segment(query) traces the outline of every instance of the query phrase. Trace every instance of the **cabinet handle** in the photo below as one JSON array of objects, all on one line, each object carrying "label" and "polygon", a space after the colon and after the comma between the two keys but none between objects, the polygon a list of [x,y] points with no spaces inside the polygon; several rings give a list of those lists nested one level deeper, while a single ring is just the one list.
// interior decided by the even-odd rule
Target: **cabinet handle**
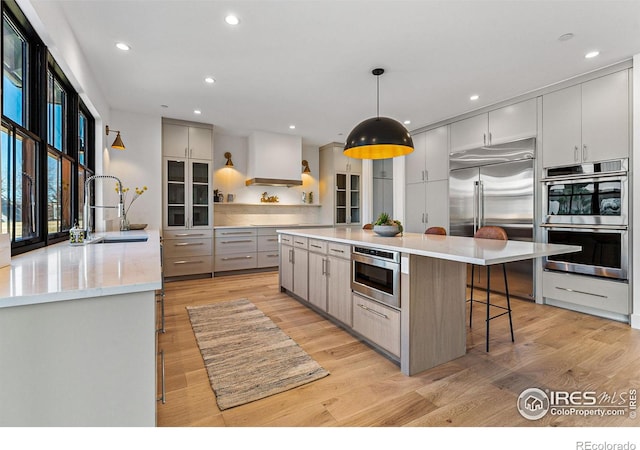
[{"label": "cabinet handle", "polygon": [[292,263],[294,262],[294,254],[293,249],[290,249],[289,252],[289,262]]},{"label": "cabinet handle", "polygon": [[334,249],[329,249],[334,252],[343,253],[343,254],[345,253],[344,250]]},{"label": "cabinet handle", "polygon": [[586,161],[588,158],[587,146],[585,143],[583,146],[583,150],[582,155],[583,161]]},{"label": "cabinet handle", "polygon": [[310,246],[316,248],[321,249],[322,247],[318,245],[314,244],[310,244]]},{"label": "cabinet handle", "polygon": [[429,221],[428,217],[428,213],[425,213],[425,223],[428,223]]},{"label": "cabinet handle", "polygon": [[578,146],[575,146],[574,149],[574,161],[577,162],[579,161],[578,154]]},{"label": "cabinet handle", "polygon": [[422,213],[421,223],[425,223],[425,215],[426,214]]},{"label": "cabinet handle", "polygon": [[492,142],[492,134],[490,131],[488,135],[489,137],[488,142],[490,146]]},{"label": "cabinet handle", "polygon": [[188,264],[199,264],[204,262],[201,260],[193,261],[183,260],[181,261],[176,261],[173,263],[177,265]]},{"label": "cabinet handle", "polygon": [[228,257],[222,258],[222,262],[223,261],[239,260],[252,259],[252,256],[250,255],[246,255],[248,256],[232,257]]},{"label": "cabinet handle", "polygon": [[280,255],[276,254],[269,254],[265,255],[265,257],[277,257]]},{"label": "cabinet handle", "polygon": [[223,232],[220,234],[225,235],[251,235],[254,233],[251,231],[240,231],[238,232]]},{"label": "cabinet handle", "polygon": [[176,248],[178,246],[192,246],[197,245],[195,246],[204,245],[204,243],[200,242],[190,243],[184,242],[186,243],[179,243],[175,244]]},{"label": "cabinet handle", "polygon": [[184,154],[185,158],[186,157],[188,156],[188,149],[189,148],[185,147]]},{"label": "cabinet handle", "polygon": [[596,294],[588,292],[577,290],[569,288],[559,287],[561,286],[556,286],[556,289],[562,290],[570,292],[598,297],[603,298],[608,298],[608,296],[599,294]]},{"label": "cabinet handle", "polygon": [[487,143],[487,139],[486,139],[487,137],[485,132],[483,135],[483,145],[486,145]]},{"label": "cabinet handle", "polygon": [[360,304],[357,305],[364,310],[372,313],[380,317],[387,319],[389,319],[389,317],[388,316],[384,314],[367,307],[367,306]]},{"label": "cabinet handle", "polygon": [[300,245],[304,245],[306,243],[299,241],[295,241],[295,243]]},{"label": "cabinet handle", "polygon": [[219,243],[224,244],[229,244],[246,243],[251,243],[255,241],[251,240],[237,240],[235,241],[222,241]]},{"label": "cabinet handle", "polygon": [[322,275],[326,275],[327,273],[326,263],[327,261],[324,257],[322,260]]},{"label": "cabinet handle", "polygon": [[161,396],[156,400],[162,402],[162,404],[166,404],[166,399],[165,378],[165,361],[164,350],[161,350],[159,353],[161,360]]},{"label": "cabinet handle", "polygon": [[425,172],[425,181],[428,181],[429,179],[429,177],[428,170],[423,171]]},{"label": "cabinet handle", "polygon": [[[161,308],[161,315],[160,328],[156,330],[156,332],[165,334],[164,333],[166,332],[165,325],[165,316],[164,297],[165,299],[164,287],[157,293],[156,297],[158,298],[157,303],[159,303]],[[162,284],[164,285],[164,277],[162,280]]]},{"label": "cabinet handle", "polygon": [[198,236],[204,236],[204,233],[178,233],[173,236],[177,237]]},{"label": "cabinet handle", "polygon": [[267,239],[267,242],[277,242],[277,238],[269,238],[271,239]]},{"label": "cabinet handle", "polygon": [[421,180],[424,181],[425,181],[425,171],[423,170],[421,170]]}]

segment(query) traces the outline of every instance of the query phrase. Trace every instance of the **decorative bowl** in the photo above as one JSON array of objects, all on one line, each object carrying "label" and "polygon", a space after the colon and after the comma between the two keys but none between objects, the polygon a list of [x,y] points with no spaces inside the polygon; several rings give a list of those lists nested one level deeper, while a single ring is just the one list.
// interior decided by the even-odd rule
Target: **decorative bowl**
[{"label": "decorative bowl", "polygon": [[147,226],[147,224],[130,224],[129,227],[130,230],[144,230]]},{"label": "decorative bowl", "polygon": [[396,225],[374,225],[373,230],[376,233],[381,236],[386,237],[391,237],[395,236],[400,233],[400,228]]}]

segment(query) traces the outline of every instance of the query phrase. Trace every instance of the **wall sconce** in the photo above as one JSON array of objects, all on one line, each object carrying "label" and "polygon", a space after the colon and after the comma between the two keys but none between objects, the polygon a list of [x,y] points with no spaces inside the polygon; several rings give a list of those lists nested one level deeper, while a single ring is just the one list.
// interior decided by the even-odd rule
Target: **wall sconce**
[{"label": "wall sconce", "polygon": [[115,132],[117,133],[116,137],[114,141],[111,146],[112,148],[120,150],[125,150],[126,147],[124,145],[122,140],[120,136],[120,131],[116,130],[110,130],[108,124],[105,128],[106,132],[106,135],[109,135],[110,131]]},{"label": "wall sconce", "polygon": [[234,165],[231,159],[232,155],[230,152],[226,152],[225,151],[224,156],[227,160],[225,164],[226,167],[234,167]]},{"label": "wall sconce", "polygon": [[311,172],[309,166],[309,164],[307,160],[302,160],[302,165],[304,168],[303,172],[302,173],[310,174]]}]

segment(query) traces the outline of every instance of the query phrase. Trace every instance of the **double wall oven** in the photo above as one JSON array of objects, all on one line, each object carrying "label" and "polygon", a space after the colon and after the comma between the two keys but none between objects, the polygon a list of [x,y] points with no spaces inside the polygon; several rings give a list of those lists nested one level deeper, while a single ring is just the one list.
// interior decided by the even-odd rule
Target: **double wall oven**
[{"label": "double wall oven", "polygon": [[547,243],[577,245],[582,247],[581,252],[546,257],[544,264],[546,269],[583,274],[624,281],[628,280],[628,267],[629,263],[628,248],[628,159],[619,160],[548,169],[545,178],[544,201],[546,218],[542,226],[546,231]]}]

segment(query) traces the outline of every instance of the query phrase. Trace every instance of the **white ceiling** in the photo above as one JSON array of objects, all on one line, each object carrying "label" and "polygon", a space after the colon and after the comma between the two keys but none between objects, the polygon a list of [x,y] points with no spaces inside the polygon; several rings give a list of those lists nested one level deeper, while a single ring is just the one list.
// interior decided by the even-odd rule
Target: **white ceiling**
[{"label": "white ceiling", "polygon": [[[331,1],[228,1],[88,0],[80,1],[32,0],[37,9],[38,2],[59,3],[111,107],[122,110],[211,123],[230,134],[247,135],[252,129],[300,135],[306,145],[321,145],[333,141],[344,141],[354,125],[376,113],[376,81],[370,70],[378,66],[387,70],[380,80],[380,114],[400,120],[411,119],[411,130],[627,59],[640,52],[640,1],[450,1]],[[233,12],[242,20],[236,28],[226,24],[223,17]],[[133,48],[126,54],[115,48],[116,41],[124,41]],[[597,58],[586,60],[583,55],[594,48],[601,52]],[[575,38],[563,42],[557,38],[566,33],[573,33]],[[213,76],[217,83],[208,86],[203,78]],[[475,103],[468,100],[471,93],[481,96]],[[192,114],[195,108],[202,110],[201,116]]]}]

